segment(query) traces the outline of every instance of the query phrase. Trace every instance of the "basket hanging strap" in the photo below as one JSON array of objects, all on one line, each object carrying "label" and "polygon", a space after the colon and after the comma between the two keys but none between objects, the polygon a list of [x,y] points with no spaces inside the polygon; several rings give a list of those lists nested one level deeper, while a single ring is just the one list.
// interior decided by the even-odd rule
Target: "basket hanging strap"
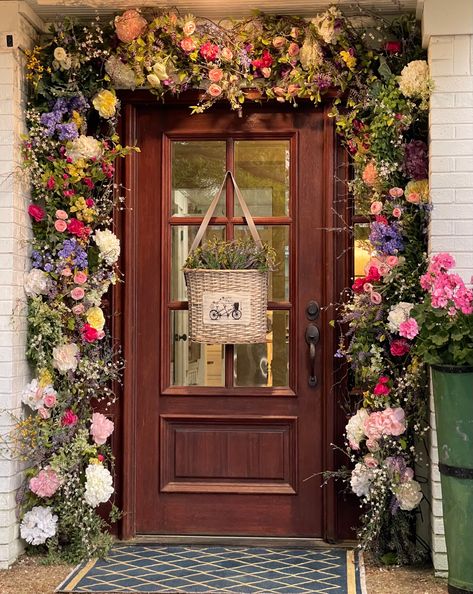
[{"label": "basket hanging strap", "polygon": [[253,239],[258,247],[262,248],[262,242],[255,225],[248,207],[231,171],[226,171],[223,182],[219,190],[213,199],[207,211],[191,246],[190,251],[191,253],[199,245],[204,235],[212,216],[219,201],[226,184],[227,177],[230,176],[239,202]]}]

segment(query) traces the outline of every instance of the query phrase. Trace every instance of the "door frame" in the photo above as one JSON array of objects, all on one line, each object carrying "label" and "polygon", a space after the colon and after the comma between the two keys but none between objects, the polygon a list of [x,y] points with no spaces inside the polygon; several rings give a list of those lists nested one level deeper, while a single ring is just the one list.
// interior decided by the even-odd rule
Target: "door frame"
[{"label": "door frame", "polygon": [[[329,444],[336,443],[340,444],[346,419],[339,403],[343,396],[345,371],[334,357],[338,342],[337,332],[328,323],[336,317],[335,306],[343,289],[347,286],[353,271],[350,233],[346,222],[351,220],[352,205],[348,193],[349,165],[347,154],[336,137],[334,118],[329,116],[333,96],[329,95],[324,103],[317,108],[307,101],[298,101],[302,109],[321,109],[324,116],[324,141],[323,154],[324,172],[334,172],[324,176],[324,230],[325,236],[323,257],[326,280],[321,302],[334,305],[322,311],[320,318],[324,359],[322,374],[323,385],[333,387],[326,390],[323,403],[322,436],[324,467],[330,471],[340,465],[340,457]],[[134,452],[136,440],[136,402],[134,398],[138,365],[134,358],[136,352],[133,329],[136,324],[136,281],[133,266],[129,264],[135,261],[137,236],[134,217],[130,215],[137,199],[137,159],[144,155],[133,153],[118,162],[116,170],[117,195],[126,194],[126,208],[115,209],[114,216],[115,231],[121,242],[120,270],[124,273],[126,283],[118,283],[112,288],[111,301],[112,321],[111,326],[113,342],[122,346],[122,354],[126,362],[122,384],[115,384],[115,390],[119,398],[113,412],[116,428],[113,438],[112,445],[116,460],[116,481],[117,503],[124,514],[118,525],[118,536],[125,540],[136,537],[135,518],[136,501]],[[350,539],[347,527],[346,502],[331,480],[324,488],[322,494],[323,516],[323,539],[329,543]],[[122,110],[118,128],[122,144],[136,146],[136,114],[140,106],[157,105],[157,99],[148,90],[119,92]],[[187,107],[196,103],[199,93],[189,92],[167,100],[166,104]],[[290,105],[267,101],[264,110],[289,111],[297,109]],[[352,514],[349,519],[352,525],[355,520]]]}]

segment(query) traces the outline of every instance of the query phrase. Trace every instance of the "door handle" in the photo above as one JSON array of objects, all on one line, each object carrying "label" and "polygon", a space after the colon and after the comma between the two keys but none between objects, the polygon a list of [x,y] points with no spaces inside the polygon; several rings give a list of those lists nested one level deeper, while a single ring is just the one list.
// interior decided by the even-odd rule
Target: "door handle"
[{"label": "door handle", "polygon": [[309,373],[308,383],[310,387],[315,387],[318,382],[315,371],[316,355],[316,346],[319,341],[320,337],[320,332],[318,328],[315,324],[309,324],[306,329],[305,336],[306,341],[309,347],[310,375]]}]

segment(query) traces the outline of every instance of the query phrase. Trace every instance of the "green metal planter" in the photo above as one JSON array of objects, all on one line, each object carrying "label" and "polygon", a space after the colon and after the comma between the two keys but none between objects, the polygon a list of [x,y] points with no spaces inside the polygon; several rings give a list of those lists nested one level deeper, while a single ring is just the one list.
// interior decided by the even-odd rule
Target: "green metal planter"
[{"label": "green metal planter", "polygon": [[473,367],[440,366],[432,365],[432,377],[436,419],[439,460],[439,469],[441,474],[442,496],[449,571],[448,588],[450,594],[464,594],[473,592]]}]

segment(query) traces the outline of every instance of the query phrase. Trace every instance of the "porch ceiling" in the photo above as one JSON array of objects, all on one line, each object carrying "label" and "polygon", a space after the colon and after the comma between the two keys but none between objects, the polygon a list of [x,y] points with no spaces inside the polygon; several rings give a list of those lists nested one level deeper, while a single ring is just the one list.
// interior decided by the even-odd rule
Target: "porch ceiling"
[{"label": "porch ceiling", "polygon": [[[332,4],[337,4],[348,14],[360,14],[353,0],[339,0],[335,2],[328,0],[240,0],[231,2],[218,0],[173,0],[166,2],[158,0],[27,0],[36,13],[46,21],[56,20],[59,15],[82,16],[98,13],[104,15],[110,15],[130,7],[156,8],[174,6],[183,14],[187,12],[217,20],[223,17],[241,17],[248,16],[256,9],[269,13],[286,14],[297,14],[303,16],[311,16],[326,9]],[[362,8],[373,9],[384,14],[398,14],[404,12],[415,12],[418,0],[357,0],[356,4]]]}]

